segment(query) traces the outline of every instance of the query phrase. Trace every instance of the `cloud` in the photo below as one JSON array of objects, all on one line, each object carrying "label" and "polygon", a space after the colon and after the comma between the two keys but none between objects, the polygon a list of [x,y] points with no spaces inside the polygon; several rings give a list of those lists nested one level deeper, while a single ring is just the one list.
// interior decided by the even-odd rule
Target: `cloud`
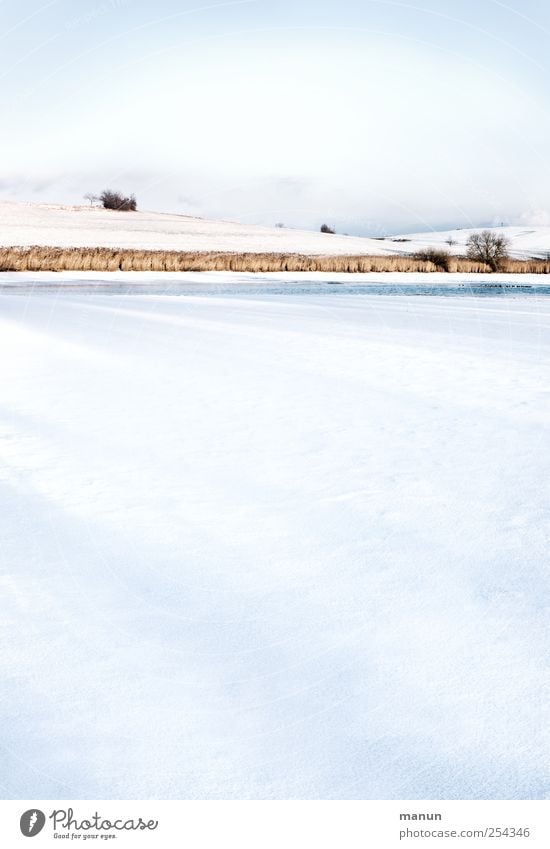
[{"label": "cloud", "polygon": [[550,211],[542,209],[535,210],[526,211],[520,214],[518,220],[518,224],[529,226],[550,226]]},{"label": "cloud", "polygon": [[60,178],[53,177],[43,178],[16,176],[14,177],[0,178],[0,192],[5,195],[13,195],[25,197],[29,195],[43,194],[55,186]]}]

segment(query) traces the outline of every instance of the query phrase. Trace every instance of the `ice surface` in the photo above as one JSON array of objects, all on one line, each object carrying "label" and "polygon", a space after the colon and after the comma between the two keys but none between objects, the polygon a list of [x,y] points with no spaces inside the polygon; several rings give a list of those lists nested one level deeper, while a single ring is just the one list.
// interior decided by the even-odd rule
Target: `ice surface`
[{"label": "ice surface", "polygon": [[549,423],[550,299],[538,296],[506,298],[380,296],[339,293],[330,294],[258,294],[127,295],[68,291],[3,291],[0,298],[1,472],[2,790],[5,798],[544,798],[550,793],[550,728],[548,562],[550,484]]}]

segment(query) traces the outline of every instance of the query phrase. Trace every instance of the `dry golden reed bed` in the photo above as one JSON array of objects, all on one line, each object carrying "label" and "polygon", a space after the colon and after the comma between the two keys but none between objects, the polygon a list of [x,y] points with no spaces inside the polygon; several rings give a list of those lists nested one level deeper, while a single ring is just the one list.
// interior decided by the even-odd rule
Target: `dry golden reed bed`
[{"label": "dry golden reed bed", "polygon": [[[358,273],[373,272],[437,272],[486,273],[492,270],[487,265],[464,258],[448,256],[436,262],[408,256],[314,256],[295,254],[261,253],[197,252],[95,248],[58,248],[48,247],[14,248],[0,248],[0,271],[54,271],[121,271],[178,272],[185,271],[298,272]],[[550,261],[535,260],[504,260],[498,271],[506,273],[550,273]]]}]

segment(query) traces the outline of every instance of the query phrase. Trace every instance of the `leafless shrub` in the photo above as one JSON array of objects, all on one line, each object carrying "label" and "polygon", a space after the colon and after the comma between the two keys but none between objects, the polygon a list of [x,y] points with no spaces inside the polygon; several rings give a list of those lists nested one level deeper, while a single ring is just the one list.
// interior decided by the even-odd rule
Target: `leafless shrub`
[{"label": "leafless shrub", "polygon": [[326,224],[322,224],[320,228],[320,232],[322,233],[329,234],[335,234],[337,231],[333,228]]},{"label": "leafless shrub", "polygon": [[107,189],[103,191],[100,196],[100,200],[104,208],[119,211],[136,211],[137,207],[137,203],[135,195],[126,196],[119,192]]},{"label": "leafless shrub", "polygon": [[428,248],[418,251],[413,254],[413,258],[418,260],[432,262],[441,271],[449,271],[449,264],[451,256],[447,251],[434,248]]}]

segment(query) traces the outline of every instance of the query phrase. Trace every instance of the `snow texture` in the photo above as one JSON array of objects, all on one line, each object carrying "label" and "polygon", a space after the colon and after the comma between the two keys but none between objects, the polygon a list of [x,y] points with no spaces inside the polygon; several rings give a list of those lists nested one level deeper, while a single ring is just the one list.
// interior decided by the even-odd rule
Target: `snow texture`
[{"label": "snow texture", "polygon": [[[5,798],[187,798],[546,799],[550,793],[550,705],[548,600],[550,299],[537,295],[496,298],[384,296],[357,294],[277,294],[257,290],[187,295],[110,294],[70,288],[42,292],[35,281],[72,278],[2,275],[6,283],[34,283],[27,291],[3,289],[0,301],[2,564],[1,578],[2,788]],[[180,275],[192,283],[206,278]]]},{"label": "snow texture", "polygon": [[[406,254],[429,247],[435,247],[463,255],[469,235],[484,228],[431,232],[384,238],[364,238],[282,228],[272,228],[153,212],[119,212],[86,206],[66,206],[0,201],[0,246],[102,247],[194,251],[267,252],[342,255],[393,255]],[[550,253],[550,226],[516,227],[494,227],[494,232],[509,239],[512,256],[519,258],[539,257],[544,258]]]},{"label": "snow texture", "polygon": [[99,208],[44,205],[0,201],[0,245],[5,246],[110,247],[159,250],[304,253],[316,255],[329,254],[370,254],[383,252],[377,247],[385,243],[374,240],[279,228],[269,228],[224,221],[217,221],[172,214],[149,212],[120,212]]}]

